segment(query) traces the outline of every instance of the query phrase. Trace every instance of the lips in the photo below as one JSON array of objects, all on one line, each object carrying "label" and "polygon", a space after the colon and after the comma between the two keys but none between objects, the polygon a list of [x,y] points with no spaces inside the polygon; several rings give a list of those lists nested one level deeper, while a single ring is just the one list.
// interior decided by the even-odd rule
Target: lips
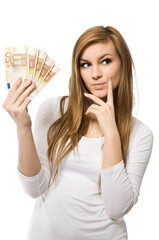
[{"label": "lips", "polygon": [[100,83],[96,84],[93,84],[93,86],[98,85],[104,85],[106,83]]},{"label": "lips", "polygon": [[104,87],[105,83],[96,83],[98,84],[93,84],[93,87],[96,89],[102,89]]}]

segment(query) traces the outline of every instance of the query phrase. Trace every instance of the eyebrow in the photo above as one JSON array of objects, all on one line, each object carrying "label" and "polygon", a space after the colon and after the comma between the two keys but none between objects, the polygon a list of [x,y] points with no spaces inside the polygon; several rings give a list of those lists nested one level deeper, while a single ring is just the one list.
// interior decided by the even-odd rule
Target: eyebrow
[{"label": "eyebrow", "polygon": [[[109,55],[110,56],[112,56],[112,54],[107,54],[109,53],[105,54],[100,57],[99,56],[99,60],[100,60],[105,57]],[[80,61],[89,62],[89,61],[84,59],[80,59]]]}]

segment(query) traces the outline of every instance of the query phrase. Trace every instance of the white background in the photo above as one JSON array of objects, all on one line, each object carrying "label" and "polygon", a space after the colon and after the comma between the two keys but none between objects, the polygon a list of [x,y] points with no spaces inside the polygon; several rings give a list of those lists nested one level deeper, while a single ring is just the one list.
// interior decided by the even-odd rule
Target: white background
[{"label": "white background", "polygon": [[[159,149],[159,129],[158,125],[159,121],[158,109],[159,65],[159,17],[157,4],[157,0],[146,1],[138,0],[133,1],[125,0],[89,0],[69,1],[53,0],[37,1],[29,0],[25,1],[21,0],[6,0],[0,3],[0,239],[6,240],[13,239],[20,240],[24,239],[34,206],[35,200],[24,194],[17,175],[17,166],[18,150],[15,124],[8,114],[1,106],[7,95],[7,91],[5,79],[3,52],[4,47],[26,43],[46,50],[50,55],[54,57],[61,68],[60,72],[30,104],[28,109],[34,125],[34,119],[40,103],[47,98],[56,95],[64,95],[68,94],[68,84],[71,71],[71,59],[73,47],[77,39],[87,28],[99,25],[109,25],[113,26],[119,30],[125,39],[130,49],[136,68],[137,77],[134,81],[137,85],[139,96],[137,100],[137,107],[134,112],[135,116],[146,124],[152,129],[154,136],[154,144],[152,156],[143,180],[139,200],[132,210],[125,217],[128,230],[129,240],[154,239],[159,239],[158,223],[159,205],[159,196],[158,192],[159,178]],[[135,97],[137,92],[135,87]]]}]

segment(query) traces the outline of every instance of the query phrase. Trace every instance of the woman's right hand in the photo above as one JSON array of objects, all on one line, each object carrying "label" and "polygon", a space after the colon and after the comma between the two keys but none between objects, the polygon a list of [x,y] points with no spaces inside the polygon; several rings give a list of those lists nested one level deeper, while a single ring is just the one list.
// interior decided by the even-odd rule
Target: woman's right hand
[{"label": "woman's right hand", "polygon": [[30,81],[24,81],[22,84],[22,79],[18,79],[13,86],[8,95],[6,99],[3,104],[4,109],[7,111],[15,122],[16,124],[18,129],[21,128],[31,128],[31,124],[32,125],[30,116],[29,116],[27,107],[31,100],[27,98],[31,92],[32,92],[35,87],[35,85],[30,83],[32,82]]}]

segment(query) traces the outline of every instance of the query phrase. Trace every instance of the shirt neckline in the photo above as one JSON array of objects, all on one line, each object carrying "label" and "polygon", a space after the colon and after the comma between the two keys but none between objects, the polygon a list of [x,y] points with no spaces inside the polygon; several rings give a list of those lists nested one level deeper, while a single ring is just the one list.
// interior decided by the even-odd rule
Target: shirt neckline
[{"label": "shirt neckline", "polygon": [[104,139],[104,135],[103,137],[98,137],[94,138],[82,136],[81,139],[91,140],[91,141]]}]

